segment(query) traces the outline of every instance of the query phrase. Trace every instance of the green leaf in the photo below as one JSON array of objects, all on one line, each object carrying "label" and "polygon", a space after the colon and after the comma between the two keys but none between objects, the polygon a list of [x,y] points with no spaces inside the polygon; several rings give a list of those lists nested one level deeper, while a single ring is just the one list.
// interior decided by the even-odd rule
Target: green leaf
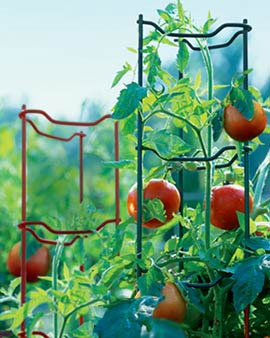
[{"label": "green leaf", "polygon": [[121,90],[120,95],[118,98],[118,101],[114,109],[112,116],[115,119],[122,119],[127,117],[133,113],[139,106],[140,105],[140,101],[147,96],[147,89],[140,86],[137,83],[133,82],[129,84],[128,84],[125,89]]},{"label": "green leaf", "polygon": [[223,113],[223,109],[221,109],[217,111],[215,116],[213,120],[212,120],[213,138],[214,142],[218,141],[219,137],[220,137],[223,130],[223,117],[224,117]]},{"label": "green leaf", "polygon": [[138,280],[138,286],[140,290],[142,296],[147,295],[155,296],[157,297],[161,297],[161,291],[164,285],[164,278],[162,273],[160,270],[153,266],[148,271],[148,272],[141,276]]},{"label": "green leaf", "polygon": [[162,320],[157,319],[153,319],[150,332],[145,331],[141,337],[144,338],[185,338],[187,337],[181,328],[178,324],[171,321],[162,319]]},{"label": "green leaf", "polygon": [[120,160],[118,161],[105,161],[104,160],[103,165],[109,168],[117,168],[124,169],[122,168],[129,169],[134,169],[136,168],[136,164],[134,160]]},{"label": "green leaf", "polygon": [[265,158],[258,168],[254,176],[257,178],[257,182],[254,193],[253,206],[253,215],[256,211],[256,207],[257,209],[260,205],[264,188],[266,183],[266,180],[268,176],[270,167],[270,151],[266,154]]},{"label": "green leaf", "polygon": [[184,282],[178,281],[176,281],[176,285],[177,285],[181,292],[181,293],[187,302],[188,303],[192,304],[200,313],[205,313],[205,309],[200,298],[200,294],[199,290],[194,288],[188,287],[186,283],[183,281]]},{"label": "green leaf", "polygon": [[131,47],[127,47],[127,50],[133,53],[137,54],[137,50],[135,48]]},{"label": "green leaf", "polygon": [[17,309],[11,309],[13,310],[8,310],[1,313],[0,316],[0,321],[8,320],[10,319],[14,319],[15,316],[17,312]]},{"label": "green leaf", "polygon": [[262,99],[262,98],[260,90],[253,86],[249,86],[248,89],[249,91],[255,99],[257,101],[261,101]]},{"label": "green leaf", "polygon": [[157,11],[159,15],[166,23],[170,23],[173,22],[173,18],[170,16],[168,12],[166,12],[163,10],[158,9]]},{"label": "green leaf", "polygon": [[232,288],[233,295],[233,299],[235,310],[238,312],[242,311],[245,307],[252,304],[255,300],[261,291],[264,285],[265,275],[261,265],[260,266],[261,257],[257,258],[258,257],[252,258],[247,259],[236,265],[235,273],[231,277],[235,282]]},{"label": "green leaf", "polygon": [[210,17],[205,23],[203,27],[203,32],[204,34],[208,33],[208,32],[210,28],[217,20]]},{"label": "green leaf", "polygon": [[[244,233],[245,231],[245,214],[237,210],[236,211],[236,212],[238,220],[240,227],[243,231]],[[249,226],[250,230],[250,233],[254,233],[256,231],[257,227],[255,222],[250,218],[250,222]]]},{"label": "green leaf", "polygon": [[68,267],[66,264],[67,263],[64,263],[64,267],[63,271],[64,279],[67,281],[71,280],[70,279],[70,275]]},{"label": "green leaf", "polygon": [[189,53],[188,48],[184,42],[183,41],[179,41],[179,47],[177,57],[177,67],[180,72],[183,73],[186,66],[187,66],[189,59]]},{"label": "green leaf", "polygon": [[195,78],[194,89],[197,90],[200,88],[201,82],[201,70],[199,69],[197,73]]},{"label": "green leaf", "polygon": [[11,281],[9,285],[8,292],[8,294],[12,296],[17,287],[21,284],[21,277],[17,278],[16,278]]},{"label": "green leaf", "polygon": [[120,125],[123,135],[128,135],[133,134],[136,128],[136,125],[137,117],[135,113],[134,113],[127,117],[127,118],[120,121]]},{"label": "green leaf", "polygon": [[147,77],[149,84],[153,86],[155,83],[156,76],[157,76],[161,65],[161,61],[159,56],[157,50],[154,49],[145,57],[144,62],[147,66],[145,71],[148,76]]},{"label": "green leaf", "polygon": [[235,87],[233,87],[230,92],[229,94],[230,100],[232,104],[238,111],[242,113],[247,120],[251,120],[253,118],[254,114],[254,110],[253,99],[251,94],[249,91]]},{"label": "green leaf", "polygon": [[167,131],[168,130],[162,129],[164,130],[156,130],[149,132],[145,133],[146,138],[145,136],[144,146],[146,146],[154,149],[162,156],[170,157],[184,154],[190,150],[190,146],[184,142],[181,138]]},{"label": "green leaf", "polygon": [[123,302],[112,307],[107,310],[104,316],[97,324],[95,328],[95,333],[97,333],[100,338],[126,338],[128,333],[128,338],[137,338],[141,336],[141,327],[143,322],[147,322],[146,321],[148,317],[151,321],[152,313],[158,302],[158,297],[144,297],[133,301],[131,300]]},{"label": "green leaf", "polygon": [[270,249],[270,240],[265,239],[261,238],[252,238],[254,237],[250,238],[245,242],[248,247],[255,251],[258,249],[263,249],[269,251]]},{"label": "green leaf", "polygon": [[144,222],[151,221],[149,220],[156,219],[160,221],[160,222],[164,222],[166,221],[166,217],[165,213],[164,206],[161,200],[157,198],[153,199],[144,199],[143,208],[143,216]]},{"label": "green leaf", "polygon": [[132,69],[131,65],[127,62],[126,62],[124,66],[123,64],[123,69],[117,72],[117,74],[114,79],[112,84],[111,87],[112,88],[118,84],[119,82],[127,72],[131,71]]},{"label": "green leaf", "polygon": [[185,14],[184,9],[182,5],[180,0],[177,0],[177,7],[178,17],[181,24],[185,24]]}]

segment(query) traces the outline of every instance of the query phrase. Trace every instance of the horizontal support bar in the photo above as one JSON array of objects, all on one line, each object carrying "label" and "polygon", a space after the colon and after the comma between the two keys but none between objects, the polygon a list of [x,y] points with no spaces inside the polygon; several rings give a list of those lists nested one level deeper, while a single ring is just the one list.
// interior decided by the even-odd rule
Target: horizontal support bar
[{"label": "horizontal support bar", "polygon": [[[225,168],[230,166],[237,160],[238,156],[236,153],[231,159],[231,160],[225,163],[223,163],[215,165],[215,168],[218,169]],[[200,166],[195,170],[204,170],[207,168],[204,166]]]},{"label": "horizontal support bar", "polygon": [[[231,45],[238,36],[244,33],[244,30],[242,30],[235,33],[230,40],[225,43],[214,45],[207,46],[209,47],[207,48],[211,50],[214,49],[218,49],[227,47]],[[193,45],[192,44],[189,40],[185,39],[181,40],[188,45],[190,49],[192,49],[194,51],[199,51],[202,49],[199,47],[197,47]],[[178,41],[177,39],[176,41]]]},{"label": "horizontal support bar", "polygon": [[21,118],[26,116],[26,114],[33,114],[42,115],[50,121],[51,123],[59,125],[78,126],[85,126],[85,127],[89,126],[93,126],[97,125],[103,121],[109,118],[111,118],[111,114],[108,114],[103,116],[99,119],[93,122],[81,122],[61,121],[53,119],[51,116],[44,111],[43,110],[29,109],[25,109],[25,105],[22,106],[22,110],[19,114],[20,119]]},{"label": "horizontal support bar", "polygon": [[77,132],[71,135],[70,137],[66,138],[61,137],[48,134],[43,132],[39,130],[33,121],[29,119],[26,119],[26,122],[28,122],[38,134],[44,136],[48,138],[54,139],[65,142],[71,141],[74,137],[78,136],[81,137],[85,137],[86,135],[85,133],[81,132],[79,133]]},{"label": "horizontal support bar", "polygon": [[158,31],[163,34],[166,34],[167,37],[189,38],[208,38],[216,36],[219,32],[226,28],[230,27],[231,28],[242,28],[248,31],[248,32],[252,30],[252,28],[250,25],[241,23],[226,23],[217,28],[216,30],[210,33],[168,33],[168,34],[158,25],[154,22],[150,21],[145,21],[144,19],[143,24],[152,26],[153,27]]},{"label": "horizontal support bar", "polygon": [[229,146],[224,146],[213,155],[209,157],[174,157],[169,159],[164,157],[157,152],[156,150],[149,147],[142,146],[143,151],[144,150],[148,150],[154,152],[157,156],[163,160],[170,162],[209,162],[215,160],[223,153],[228,150],[235,150],[236,148],[235,146],[231,145]]},{"label": "horizontal support bar", "polygon": [[110,223],[115,223],[118,221],[115,219],[108,219],[103,222],[94,230],[57,230],[51,227],[46,223],[41,221],[24,221],[18,224],[18,228],[21,229],[22,229],[27,225],[40,225],[45,228],[50,232],[54,234],[61,234],[70,235],[74,234],[79,235],[87,234],[91,234],[101,229],[106,225]]}]

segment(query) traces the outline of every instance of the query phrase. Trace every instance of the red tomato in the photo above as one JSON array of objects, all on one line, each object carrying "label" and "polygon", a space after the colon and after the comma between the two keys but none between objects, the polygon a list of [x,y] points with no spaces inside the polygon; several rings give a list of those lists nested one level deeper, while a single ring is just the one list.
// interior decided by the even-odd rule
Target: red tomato
[{"label": "red tomato", "polygon": [[[144,189],[144,199],[152,199],[159,198],[163,204],[164,208],[166,212],[166,221],[162,222],[156,219],[153,219],[144,223],[143,226],[150,228],[156,228],[161,226],[173,218],[173,213],[177,213],[179,211],[180,205],[181,200],[180,195],[177,189],[174,185],[167,181],[163,179],[152,179],[147,185]],[[127,208],[130,216],[133,216],[136,221],[137,219],[137,186],[138,185],[134,184],[129,191],[127,201]]]},{"label": "red tomato", "polygon": [[171,320],[177,322],[182,322],[185,317],[187,309],[186,302],[183,297],[176,285],[168,281],[162,290],[162,295],[166,298],[158,304],[153,313],[154,318],[166,319]]},{"label": "red tomato", "polygon": [[[175,284],[168,281],[162,289],[162,295],[166,298],[159,303],[153,312],[153,318],[165,319],[177,322],[183,322],[186,315],[187,309],[186,301],[184,299],[181,293]],[[139,290],[134,298],[139,298],[142,296]]]},{"label": "red tomato", "polygon": [[[239,224],[236,211],[244,212],[244,188],[240,186],[236,185],[226,185],[222,186],[214,187],[213,186],[211,194],[211,224],[221,229],[227,230],[231,230],[239,227]],[[249,205],[250,211],[252,211],[253,201],[252,197],[249,195]]]},{"label": "red tomato", "polygon": [[[50,257],[48,248],[43,246],[39,249],[28,259],[26,263],[27,275],[27,282],[34,282],[38,281],[38,276],[44,276],[48,273],[49,269],[49,265]],[[21,276],[20,267],[21,262],[20,253],[20,248],[21,244],[19,242],[14,245],[9,253],[7,264],[9,272],[16,277]]]},{"label": "red tomato", "polygon": [[234,139],[240,141],[247,141],[252,139],[256,137],[263,132],[267,124],[267,120],[265,112],[259,103],[253,100],[254,108],[254,116],[250,121],[245,118],[244,115],[239,112],[234,106],[230,105],[227,106],[224,111],[224,128],[229,136]]}]

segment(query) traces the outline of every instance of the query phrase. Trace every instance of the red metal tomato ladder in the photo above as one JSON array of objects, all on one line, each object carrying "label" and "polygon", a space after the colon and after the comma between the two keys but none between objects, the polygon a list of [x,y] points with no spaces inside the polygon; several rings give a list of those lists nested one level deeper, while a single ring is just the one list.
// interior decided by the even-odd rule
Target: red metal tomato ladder
[{"label": "red metal tomato ladder", "polygon": [[[27,109],[24,104],[19,115],[21,121],[22,135],[21,139],[22,145],[22,154],[21,158],[22,164],[22,200],[21,204],[22,220],[18,225],[18,226],[21,231],[21,245],[22,249],[21,268],[21,306],[26,303],[26,288],[27,282],[26,259],[27,244],[26,237],[26,232],[30,232],[38,242],[51,245],[56,245],[57,241],[42,238],[29,226],[40,226],[52,233],[58,235],[73,235],[73,238],[69,241],[64,243],[65,246],[70,246],[78,239],[82,236],[86,237],[95,231],[89,230],[56,230],[46,223],[38,220],[27,220],[26,212],[27,210],[27,193],[26,189],[27,175],[26,168],[27,170],[27,123],[31,125],[38,134],[48,138],[64,142],[70,142],[74,137],[79,137],[79,192],[80,203],[83,203],[83,183],[84,185],[83,176],[84,171],[83,158],[83,139],[86,135],[82,131],[74,133],[68,138],[51,135],[40,131],[34,122],[27,117],[30,115],[43,115],[47,120],[53,124],[67,126],[89,127],[93,127],[106,120],[112,118],[110,114],[105,115],[99,119],[93,122],[80,122],[60,121],[54,119],[44,111],[33,109]],[[119,224],[120,220],[119,169],[115,168],[115,217],[104,221],[94,230],[99,231],[105,226],[110,223]],[[115,152],[114,157],[115,161],[119,161],[119,135],[118,122],[114,122],[114,146]],[[21,325],[21,330],[18,335],[22,338],[27,338],[26,331],[25,320]],[[48,338],[47,334],[40,331],[33,331],[32,334]],[[80,317],[79,325],[83,324],[83,316]],[[79,270],[84,271],[83,262]]]}]

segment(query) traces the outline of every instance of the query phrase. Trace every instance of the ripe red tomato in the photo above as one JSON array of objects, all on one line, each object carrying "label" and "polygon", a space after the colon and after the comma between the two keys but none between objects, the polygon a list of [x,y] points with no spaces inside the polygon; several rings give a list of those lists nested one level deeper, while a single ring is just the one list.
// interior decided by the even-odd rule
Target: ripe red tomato
[{"label": "ripe red tomato", "polygon": [[184,320],[187,310],[186,302],[183,297],[181,293],[175,284],[168,281],[162,290],[162,295],[166,298],[158,304],[153,313],[154,318],[166,319],[177,322],[181,322]]},{"label": "ripe red tomato", "polygon": [[[153,219],[144,223],[143,226],[150,228],[156,228],[161,226],[173,218],[173,213],[177,213],[179,211],[180,205],[181,200],[180,195],[177,189],[174,185],[167,181],[163,179],[151,179],[147,185],[144,189],[144,199],[153,199],[157,198],[160,199],[164,206],[164,210],[166,211],[166,221],[162,222],[156,219]],[[138,185],[134,184],[129,191],[127,201],[127,208],[130,216],[133,216],[136,221],[137,219],[137,186]]]},{"label": "ripe red tomato", "polygon": [[229,136],[234,139],[240,141],[247,141],[252,139],[256,137],[263,132],[267,124],[267,120],[265,112],[259,103],[253,100],[254,108],[254,116],[250,121],[245,118],[244,115],[239,112],[234,106],[230,105],[227,106],[224,111],[224,128]]},{"label": "ripe red tomato", "polygon": [[[50,257],[48,248],[43,246],[39,249],[28,259],[26,263],[27,275],[27,282],[34,282],[38,281],[38,276],[44,276],[48,273],[49,269],[49,265]],[[19,242],[14,245],[9,253],[7,264],[9,272],[16,277],[21,276],[20,265],[21,264],[20,249],[21,244]]]},{"label": "ripe red tomato", "polygon": [[[236,185],[226,185],[222,186],[214,187],[213,186],[211,194],[211,224],[221,229],[227,230],[231,230],[239,227],[239,224],[236,211],[244,212],[244,188],[240,186]],[[252,211],[253,201],[252,197],[249,195],[249,205],[250,211]]]},{"label": "ripe red tomato", "polygon": [[[187,312],[187,307],[186,302],[183,297],[181,293],[175,284],[168,281],[162,289],[162,295],[166,298],[160,302],[154,310],[152,315],[154,318],[165,319],[177,322],[183,322]],[[134,298],[139,298],[142,296],[139,290]]]}]

